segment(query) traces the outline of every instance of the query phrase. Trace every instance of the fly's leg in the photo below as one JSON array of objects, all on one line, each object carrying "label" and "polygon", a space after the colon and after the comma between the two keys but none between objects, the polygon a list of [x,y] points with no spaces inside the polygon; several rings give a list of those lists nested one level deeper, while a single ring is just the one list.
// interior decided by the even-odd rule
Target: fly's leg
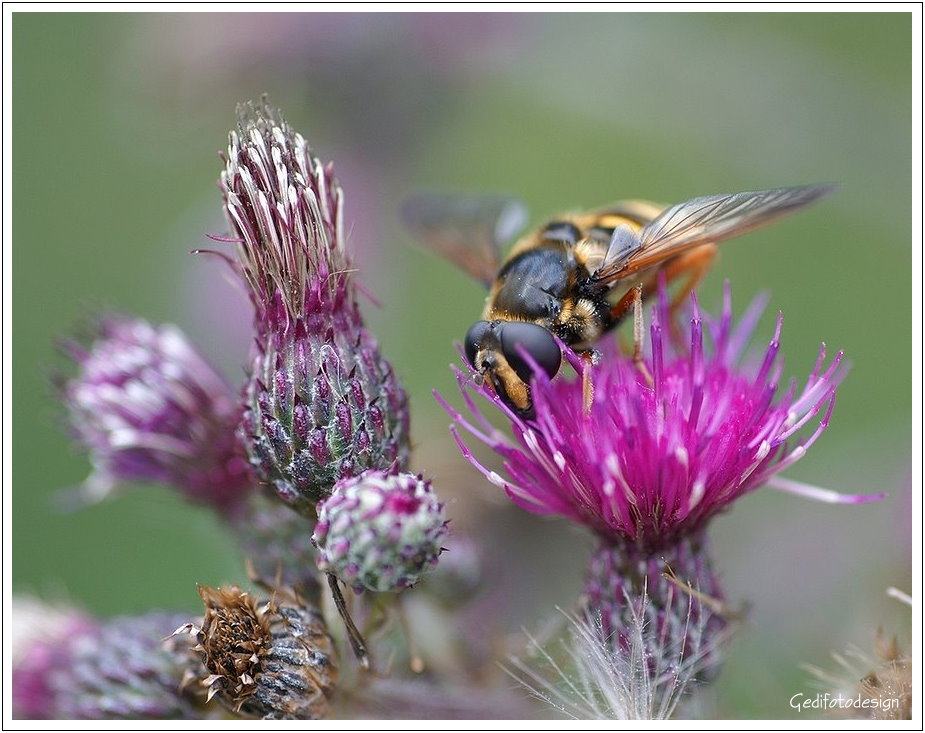
[{"label": "fly's leg", "polygon": [[584,363],[581,376],[582,380],[582,390],[583,412],[584,416],[590,414],[593,399],[594,391],[590,367],[598,362],[600,358],[600,353],[592,349],[580,352],[579,355]]},{"label": "fly's leg", "polygon": [[714,260],[717,252],[717,244],[708,244],[696,248],[679,256],[674,260],[667,264],[664,269],[666,281],[670,282],[677,278],[687,277],[679,288],[671,303],[671,310],[672,316],[687,299],[690,293],[696,289]]},{"label": "fly's leg", "polygon": [[645,333],[642,306],[642,285],[637,285],[632,289],[633,297],[633,352],[632,356],[635,367],[641,373],[649,387],[654,387],[654,380],[643,359],[644,335]]},{"label": "fly's leg", "polygon": [[644,295],[653,292],[654,288],[647,290],[645,283],[638,283],[618,301],[611,311],[615,323],[624,318],[631,308],[633,313],[633,340],[632,357],[634,364],[650,387],[654,385],[654,381],[643,359],[643,354],[645,327],[642,308]]},{"label": "fly's leg", "polygon": [[671,301],[670,309],[672,316],[684,302],[688,296],[699,284],[715,258],[718,246],[714,244],[705,244],[669,260],[641,281],[614,304],[610,311],[610,328],[627,316],[631,308],[635,309],[637,296],[635,291],[640,287],[643,301],[656,293],[659,277],[664,277],[667,284],[671,284],[681,278],[685,278]]},{"label": "fly's leg", "polygon": [[644,325],[642,313],[642,302],[657,291],[659,277],[664,277],[668,285],[680,279],[681,283],[670,303],[670,328],[675,329],[674,315],[703,278],[716,255],[717,249],[716,244],[705,244],[668,261],[633,287],[611,307],[609,328],[615,326],[633,310],[633,361],[650,386],[654,383],[651,375],[643,362],[642,353],[644,341]]}]

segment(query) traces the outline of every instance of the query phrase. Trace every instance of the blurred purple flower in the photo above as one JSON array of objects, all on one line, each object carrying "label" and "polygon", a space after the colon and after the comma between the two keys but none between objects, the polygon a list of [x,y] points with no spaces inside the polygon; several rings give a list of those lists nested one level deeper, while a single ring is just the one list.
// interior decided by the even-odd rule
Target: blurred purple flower
[{"label": "blurred purple flower", "polygon": [[26,597],[15,597],[13,605],[12,630],[12,660],[13,672],[11,690],[14,718],[31,719],[42,719],[53,717],[55,693],[51,676],[63,656],[62,647],[68,640],[75,640],[92,631],[94,623],[88,616],[72,608],[52,606]]},{"label": "blurred purple flower", "polygon": [[98,621],[73,608],[58,607],[21,597],[13,600],[13,640],[11,697],[14,717],[21,719],[73,719],[88,720],[111,719],[184,719],[204,717],[198,706],[203,696],[198,690],[182,690],[180,683],[185,672],[199,667],[197,655],[183,641],[164,638],[187,619],[181,615],[153,612],[138,616]]},{"label": "blurred purple flower", "polygon": [[62,347],[79,367],[78,374],[62,384],[61,391],[76,439],[88,448],[95,469],[80,489],[85,500],[97,500],[111,493],[121,481],[154,481],[178,488],[187,499],[211,506],[221,513],[232,514],[252,485],[247,463],[234,435],[241,408],[231,387],[193,347],[179,329],[171,325],[156,326],[140,319],[125,317],[105,317],[98,322],[93,342],[86,347],[69,340]]},{"label": "blurred purple flower", "polygon": [[256,350],[246,391],[240,434],[259,479],[274,487],[280,498],[312,517],[315,503],[327,495],[337,481],[369,469],[403,468],[407,465],[409,418],[406,394],[364,324],[357,305],[352,266],[345,250],[342,193],[330,165],[324,166],[314,157],[304,139],[284,122],[280,113],[263,103],[240,106],[238,131],[232,132],[221,183],[232,239],[237,245],[239,267],[255,309]]}]

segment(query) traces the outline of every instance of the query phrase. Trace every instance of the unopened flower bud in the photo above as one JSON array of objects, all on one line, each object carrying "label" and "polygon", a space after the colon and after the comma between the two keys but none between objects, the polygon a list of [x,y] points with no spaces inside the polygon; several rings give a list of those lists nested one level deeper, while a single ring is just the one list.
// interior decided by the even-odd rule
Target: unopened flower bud
[{"label": "unopened flower bud", "polygon": [[336,485],[330,497],[319,506],[318,520],[313,539],[318,549],[318,565],[321,570],[332,573],[356,590],[386,591],[400,589],[415,584],[426,571],[434,567],[442,550],[441,543],[446,533],[446,522],[443,506],[438,500],[429,482],[419,476],[370,471],[357,477],[346,479]]}]

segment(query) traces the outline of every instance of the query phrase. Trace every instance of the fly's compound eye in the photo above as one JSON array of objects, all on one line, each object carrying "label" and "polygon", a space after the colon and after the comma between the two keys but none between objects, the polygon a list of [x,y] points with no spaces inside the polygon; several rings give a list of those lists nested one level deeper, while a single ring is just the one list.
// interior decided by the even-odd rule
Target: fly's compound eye
[{"label": "fly's compound eye", "polygon": [[551,332],[545,328],[535,324],[524,322],[509,322],[504,324],[500,337],[503,355],[509,364],[524,382],[529,383],[533,373],[531,366],[522,355],[521,349],[528,354],[539,367],[551,378],[555,376],[560,367],[562,358],[560,348]]},{"label": "fly's compound eye", "polygon": [[479,347],[486,333],[490,327],[489,321],[478,321],[469,328],[464,339],[464,349],[467,360],[473,368],[480,370],[480,367],[475,362]]}]

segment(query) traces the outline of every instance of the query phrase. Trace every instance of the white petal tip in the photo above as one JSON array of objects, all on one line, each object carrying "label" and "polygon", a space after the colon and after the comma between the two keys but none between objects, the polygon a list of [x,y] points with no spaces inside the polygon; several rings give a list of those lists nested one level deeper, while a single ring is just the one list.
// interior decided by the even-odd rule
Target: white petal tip
[{"label": "white petal tip", "polygon": [[911,596],[895,587],[890,587],[886,590],[887,595],[902,602],[911,607],[912,605],[912,600]]},{"label": "white petal tip", "polygon": [[789,492],[802,497],[832,504],[863,504],[881,500],[886,497],[887,493],[869,494],[845,494],[780,477],[774,477],[767,482],[770,487]]}]

